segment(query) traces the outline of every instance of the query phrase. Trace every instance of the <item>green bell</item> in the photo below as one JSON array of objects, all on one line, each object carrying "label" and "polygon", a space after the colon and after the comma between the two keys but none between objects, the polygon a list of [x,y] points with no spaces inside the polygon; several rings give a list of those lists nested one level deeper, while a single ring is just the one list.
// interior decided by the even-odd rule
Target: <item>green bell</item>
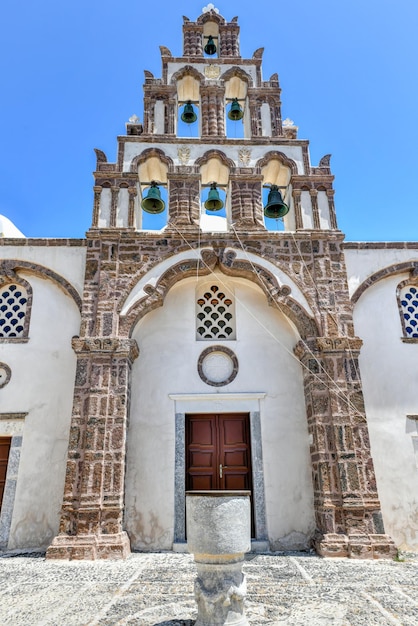
[{"label": "green bell", "polygon": [[281,193],[277,185],[271,185],[270,191],[269,191],[267,204],[264,208],[264,215],[269,218],[276,219],[281,218],[289,212],[289,208],[283,201]]},{"label": "green bell", "polygon": [[197,116],[194,111],[191,101],[189,101],[191,100],[187,101],[184,107],[183,112],[181,116],[181,120],[186,123],[189,124],[193,123],[197,120]]},{"label": "green bell", "polygon": [[165,208],[165,204],[161,197],[160,191],[155,181],[152,181],[146,197],[142,200],[141,205],[142,209],[148,213],[155,214],[162,213]]},{"label": "green bell", "polygon": [[211,35],[208,37],[208,41],[205,47],[204,48],[205,53],[209,55],[213,55],[215,54],[217,49],[212,36]]},{"label": "green bell", "polygon": [[206,202],[204,204],[205,208],[210,211],[218,211],[223,208],[224,204],[220,198],[216,183],[212,183]]},{"label": "green bell", "polygon": [[244,113],[238,101],[238,98],[234,98],[230,109],[228,113],[228,118],[233,121],[237,121],[243,118]]}]

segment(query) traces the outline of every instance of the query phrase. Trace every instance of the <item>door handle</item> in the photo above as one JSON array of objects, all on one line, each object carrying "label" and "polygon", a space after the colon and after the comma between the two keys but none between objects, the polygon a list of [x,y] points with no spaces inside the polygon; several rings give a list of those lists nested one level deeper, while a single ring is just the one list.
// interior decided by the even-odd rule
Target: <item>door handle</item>
[{"label": "door handle", "polygon": [[221,463],[219,466],[219,476],[222,480],[223,474],[223,469],[227,469],[228,468],[227,466],[223,466]]}]

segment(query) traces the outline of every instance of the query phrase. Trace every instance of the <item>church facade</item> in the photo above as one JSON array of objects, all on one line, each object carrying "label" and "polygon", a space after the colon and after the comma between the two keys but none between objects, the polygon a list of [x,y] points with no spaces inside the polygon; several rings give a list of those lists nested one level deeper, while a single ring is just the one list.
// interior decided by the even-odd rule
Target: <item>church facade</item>
[{"label": "church facade", "polygon": [[0,547],[10,550],[47,549],[47,558],[124,558],[133,550],[186,550],[185,492],[189,490],[251,490],[253,550],[272,551],[315,548],[321,555],[369,558],[393,557],[397,549],[418,550],[418,405],[416,400],[418,333],[418,243],[349,243],[338,228],[329,155],[311,166],[308,141],[298,138],[295,124],[282,118],[278,75],[262,80],[262,48],[249,59],[240,57],[238,18],[227,21],[210,4],[194,22],[183,17],[183,56],[175,57],[162,45],[162,78],[145,71],[143,122],[134,115],[118,142],[117,161],[112,163],[97,149],[92,224],[84,239],[26,239],[4,220],[0,248],[0,481],[1,490]]}]

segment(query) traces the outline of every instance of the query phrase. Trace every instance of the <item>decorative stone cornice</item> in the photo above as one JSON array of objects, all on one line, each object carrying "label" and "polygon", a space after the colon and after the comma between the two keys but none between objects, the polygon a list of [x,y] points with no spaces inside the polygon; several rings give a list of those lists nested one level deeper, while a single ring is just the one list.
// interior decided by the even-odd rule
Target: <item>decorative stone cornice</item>
[{"label": "decorative stone cornice", "polygon": [[81,338],[76,336],[72,338],[72,349],[78,354],[86,353],[90,354],[94,353],[99,354],[113,354],[119,357],[126,357],[133,361],[139,356],[139,349],[136,340],[127,338],[107,337]]}]

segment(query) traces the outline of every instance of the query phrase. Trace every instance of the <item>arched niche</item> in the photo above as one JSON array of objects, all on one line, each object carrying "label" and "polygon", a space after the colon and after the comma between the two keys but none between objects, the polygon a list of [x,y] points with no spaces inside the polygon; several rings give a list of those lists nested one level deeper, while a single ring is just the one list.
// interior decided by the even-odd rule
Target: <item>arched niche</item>
[{"label": "arched niche", "polygon": [[202,185],[207,185],[211,183],[211,182],[215,182],[219,185],[227,186],[229,181],[229,175],[230,171],[228,166],[219,158],[215,156],[210,158],[200,166],[201,178]]},{"label": "arched niche", "polygon": [[[138,162],[138,215],[137,222],[140,229],[151,230],[159,230],[167,224],[168,216],[168,195],[167,191],[168,181],[167,177],[168,169],[168,161],[155,151],[151,151]],[[143,210],[141,204],[144,198],[148,195],[151,182],[155,181],[158,185],[161,197],[165,205],[164,211],[156,214],[150,214]]]},{"label": "arched niche", "polygon": [[[200,226],[203,231],[226,231],[228,227],[229,210],[228,201],[228,191],[230,168],[218,157],[215,156],[210,158],[200,166],[202,190],[201,197],[201,213]],[[207,211],[204,204],[209,194],[210,186],[215,181],[217,185],[217,189],[220,199],[224,204],[223,208],[215,213]]]},{"label": "arched niche", "polygon": [[280,187],[285,187],[287,188],[290,182],[292,172],[289,167],[276,158],[273,158],[266,163],[261,169],[261,173],[263,177],[263,184],[276,185]]},{"label": "arched niche", "polygon": [[[200,134],[200,82],[193,74],[184,74],[177,82],[177,136],[190,137],[188,136],[198,137]],[[184,108],[187,103],[191,105],[197,118],[195,122],[189,123],[183,121],[182,116]]]},{"label": "arched niche", "polygon": [[203,25],[203,35],[202,48],[204,49],[207,43],[210,35],[213,38],[216,49],[216,53],[213,55],[204,55],[210,58],[215,58],[219,57],[220,45],[219,28],[219,24],[211,19],[210,21],[206,21]]},{"label": "arched niche", "polygon": [[[291,183],[293,174],[297,174],[297,166],[295,162],[290,159],[284,154],[278,151],[271,151],[256,163],[258,168],[259,166],[262,176],[262,186],[268,186],[275,185],[279,187],[279,190],[282,195],[284,202],[289,206],[290,210],[281,220],[270,220],[266,218],[265,226],[269,230],[295,230],[295,217],[293,204]],[[263,202],[265,207],[268,199],[269,189],[266,187],[263,191]],[[281,222],[281,227],[277,228],[276,222]]]}]

